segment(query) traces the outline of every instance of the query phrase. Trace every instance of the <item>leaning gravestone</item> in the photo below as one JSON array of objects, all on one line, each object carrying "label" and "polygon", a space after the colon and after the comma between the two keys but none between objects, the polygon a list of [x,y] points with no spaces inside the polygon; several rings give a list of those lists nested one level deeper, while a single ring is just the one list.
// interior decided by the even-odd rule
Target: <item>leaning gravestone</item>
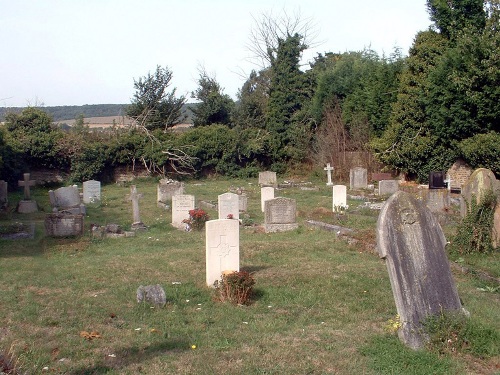
[{"label": "leaning gravestone", "polygon": [[218,220],[211,220],[206,222],[206,282],[209,287],[213,287],[215,282],[221,279],[221,276],[224,271],[239,271],[239,221],[230,219],[220,219]]},{"label": "leaning gravestone", "polygon": [[263,213],[265,209],[265,202],[270,199],[274,199],[274,187],[262,187],[261,190],[261,209]]},{"label": "leaning gravestone", "polygon": [[0,209],[2,209],[8,206],[8,184],[6,181],[2,180],[0,180]]},{"label": "leaning gravestone", "polygon": [[265,203],[265,232],[268,233],[288,231],[298,228],[298,224],[296,221],[296,202],[294,199],[279,197],[274,199],[268,200]]},{"label": "leaning gravestone", "polygon": [[265,171],[263,172],[259,172],[259,182],[258,180],[259,185],[264,186],[272,186],[276,187],[277,185],[277,179],[276,172],[269,171]]},{"label": "leaning gravestone", "polygon": [[35,180],[30,180],[30,173],[23,173],[23,181],[18,181],[18,186],[24,187],[24,199],[19,202],[17,210],[20,213],[32,213],[38,211],[38,207],[36,201],[31,200],[31,196],[30,187],[35,186],[36,182]]},{"label": "leaning gravestone", "polygon": [[172,225],[177,228],[184,229],[187,225],[182,221],[190,218],[189,211],[195,209],[195,197],[192,195],[173,195],[172,198]]},{"label": "leaning gravestone", "polygon": [[350,188],[351,190],[356,189],[366,189],[368,186],[367,173],[367,169],[360,167],[356,167],[350,170]]},{"label": "leaning gravestone", "polygon": [[45,222],[44,221],[45,227],[46,235],[52,237],[59,237],[78,236],[83,234],[84,230],[84,215],[80,214],[55,213],[51,213],[46,215]]},{"label": "leaning gravestone", "polygon": [[176,195],[180,195],[184,194],[184,183],[170,179],[161,179],[157,187],[157,205],[164,208],[166,204],[172,200],[172,196]]},{"label": "leaning gravestone", "polygon": [[378,191],[380,196],[386,196],[391,195],[398,191],[399,189],[399,184],[397,180],[380,180],[378,186],[379,184],[379,189]]},{"label": "leaning gravestone", "polygon": [[462,308],[445,251],[446,240],[441,228],[434,216],[423,203],[408,193],[400,191],[392,195],[381,210],[377,223],[377,246],[380,257],[385,260],[397,309],[402,325],[398,332],[401,341],[410,348],[417,349],[423,347],[429,338],[422,329],[422,324],[427,317],[440,314],[444,312],[461,312]]},{"label": "leaning gravestone", "polygon": [[83,202],[86,204],[97,204],[100,202],[101,198],[101,182],[99,181],[93,180],[83,181]]},{"label": "leaning gravestone", "polygon": [[49,197],[53,212],[64,212],[72,214],[85,214],[86,212],[85,206],[81,203],[78,189],[75,184],[74,186],[62,187],[58,189],[54,190],[48,190]]},{"label": "leaning gravestone", "polygon": [[334,185],[332,189],[332,208],[333,212],[339,212],[345,210],[347,207],[347,187],[344,185]]},{"label": "leaning gravestone", "polygon": [[[219,219],[223,219],[230,218],[234,219],[239,220],[239,195],[232,193],[225,193],[218,196],[218,213]],[[227,216],[231,215],[231,217]]]}]

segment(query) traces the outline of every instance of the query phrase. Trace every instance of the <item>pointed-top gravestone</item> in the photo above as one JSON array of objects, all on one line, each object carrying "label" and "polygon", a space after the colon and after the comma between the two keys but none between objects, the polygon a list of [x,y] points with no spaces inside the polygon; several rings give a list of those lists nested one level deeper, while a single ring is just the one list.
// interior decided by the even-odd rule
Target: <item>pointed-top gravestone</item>
[{"label": "pointed-top gravestone", "polygon": [[462,311],[461,305],[445,251],[446,240],[439,224],[425,204],[406,192],[398,191],[389,198],[380,213],[377,224],[377,246],[380,257],[385,260],[397,309],[402,325],[398,332],[401,341],[410,348],[417,349],[422,347],[429,338],[422,329],[422,324],[427,317],[449,311]]},{"label": "pointed-top gravestone", "polygon": [[142,193],[138,193],[137,190],[136,185],[131,185],[130,190],[131,192],[128,198],[128,199],[132,201],[133,218],[133,222],[131,228],[133,230],[142,230],[146,229],[146,227],[142,222],[140,218],[139,207],[139,200],[143,198],[143,194]]}]

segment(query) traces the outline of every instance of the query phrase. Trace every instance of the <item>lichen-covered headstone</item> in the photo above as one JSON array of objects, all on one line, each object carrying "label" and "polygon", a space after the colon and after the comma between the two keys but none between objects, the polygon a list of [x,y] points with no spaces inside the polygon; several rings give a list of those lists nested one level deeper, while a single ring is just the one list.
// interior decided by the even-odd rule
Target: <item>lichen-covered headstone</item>
[{"label": "lichen-covered headstone", "polygon": [[166,294],[163,288],[158,284],[155,285],[139,286],[136,293],[137,301],[139,303],[148,303],[156,306],[161,307],[165,306],[166,302]]},{"label": "lichen-covered headstone", "polygon": [[422,324],[426,317],[449,311],[463,311],[445,251],[446,240],[439,224],[425,204],[406,192],[398,191],[389,198],[379,214],[377,225],[377,246],[380,257],[385,259],[398,314],[401,320],[402,326],[398,332],[401,341],[410,348],[417,349],[422,347],[428,339],[426,334],[422,330]]},{"label": "lichen-covered headstone", "polygon": [[490,169],[480,168],[474,171],[462,188],[462,196],[460,210],[461,216],[465,217],[472,201],[473,196],[478,204],[481,199],[488,190],[492,191],[498,195],[500,194],[500,189],[498,183],[494,174]]}]

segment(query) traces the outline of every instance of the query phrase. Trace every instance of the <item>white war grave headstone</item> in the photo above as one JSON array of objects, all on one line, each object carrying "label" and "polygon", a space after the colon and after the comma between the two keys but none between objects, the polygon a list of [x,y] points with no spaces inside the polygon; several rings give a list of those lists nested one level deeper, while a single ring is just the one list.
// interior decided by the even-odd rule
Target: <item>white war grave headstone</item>
[{"label": "white war grave headstone", "polygon": [[332,178],[332,171],[335,169],[329,164],[331,163],[327,163],[327,167],[324,168],[324,169],[327,173],[327,181],[326,185],[328,186],[332,186],[333,185]]},{"label": "white war grave headstone", "polygon": [[133,221],[131,228],[133,230],[143,230],[147,229],[145,225],[142,222],[140,218],[139,205],[139,200],[143,198],[144,195],[142,193],[138,193],[136,185],[131,185],[130,188],[130,194],[128,197],[129,200],[132,201]]},{"label": "white war grave headstone", "polygon": [[195,197],[192,195],[172,195],[172,225],[179,229],[186,229],[186,224],[182,221],[189,219],[189,211],[195,209]]},{"label": "white war grave headstone", "polygon": [[258,181],[259,185],[264,186],[271,186],[276,187],[277,185],[277,179],[276,172],[269,171],[265,171],[263,172],[259,172],[259,179]]},{"label": "white war grave headstone", "polygon": [[332,189],[332,208],[333,212],[341,212],[348,208],[347,201],[347,187],[344,185],[334,185]]},{"label": "white war grave headstone", "polygon": [[[232,193],[225,193],[218,196],[218,213],[219,219],[225,219],[230,218],[234,219],[239,220],[239,195]],[[228,216],[231,215],[231,217]]]},{"label": "white war grave headstone", "polygon": [[83,202],[86,204],[96,204],[100,203],[101,197],[101,182],[99,181],[93,180],[83,181]]},{"label": "white war grave headstone", "polygon": [[261,190],[261,211],[264,212],[265,208],[265,201],[269,200],[270,199],[274,199],[274,187],[262,187]]},{"label": "white war grave headstone", "polygon": [[288,198],[279,197],[265,201],[265,232],[268,233],[288,231],[298,228],[298,224],[296,221],[296,200]]},{"label": "white war grave headstone", "polygon": [[30,173],[23,173],[23,180],[18,180],[18,186],[24,187],[24,199],[19,202],[17,210],[20,213],[32,213],[38,211],[38,209],[36,201],[31,200],[31,196],[30,189],[31,186],[35,186],[36,182],[35,180],[30,180]]},{"label": "white war grave headstone", "polygon": [[224,271],[239,271],[239,221],[230,219],[220,219],[216,220],[210,220],[205,223],[206,227],[206,282],[208,287],[213,287],[215,282],[221,279],[221,276]]},{"label": "white war grave headstone", "polygon": [[350,170],[350,189],[365,189],[368,187],[367,170],[367,169],[360,167],[355,167]]},{"label": "white war grave headstone", "polygon": [[440,225],[425,204],[410,194],[399,190],[389,198],[381,210],[377,223],[377,247],[380,257],[384,259],[388,270],[392,290],[398,314],[402,325],[398,332],[400,340],[407,346],[413,349],[422,348],[428,340],[428,336],[422,328],[425,318],[447,312],[463,312],[462,308],[445,250],[446,240]]}]

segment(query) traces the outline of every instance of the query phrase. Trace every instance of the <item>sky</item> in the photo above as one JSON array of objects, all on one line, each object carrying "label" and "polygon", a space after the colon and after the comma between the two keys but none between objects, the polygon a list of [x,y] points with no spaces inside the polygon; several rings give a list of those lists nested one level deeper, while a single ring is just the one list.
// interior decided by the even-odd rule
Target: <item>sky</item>
[{"label": "sky", "polygon": [[315,32],[314,46],[303,53],[302,63],[306,66],[318,53],[360,51],[369,47],[380,55],[389,55],[397,45],[406,56],[417,32],[428,29],[431,24],[426,8],[426,0],[238,0],[0,0],[0,107],[48,106],[98,104],[129,104],[134,94],[134,80],[154,72],[157,66],[167,67],[173,74],[169,90],[176,88],[176,96],[185,95],[191,102],[191,92],[196,91],[200,68],[218,81],[225,93],[234,98],[253,68],[259,70],[248,48],[251,32],[263,14],[281,17],[284,12],[309,22]]}]

